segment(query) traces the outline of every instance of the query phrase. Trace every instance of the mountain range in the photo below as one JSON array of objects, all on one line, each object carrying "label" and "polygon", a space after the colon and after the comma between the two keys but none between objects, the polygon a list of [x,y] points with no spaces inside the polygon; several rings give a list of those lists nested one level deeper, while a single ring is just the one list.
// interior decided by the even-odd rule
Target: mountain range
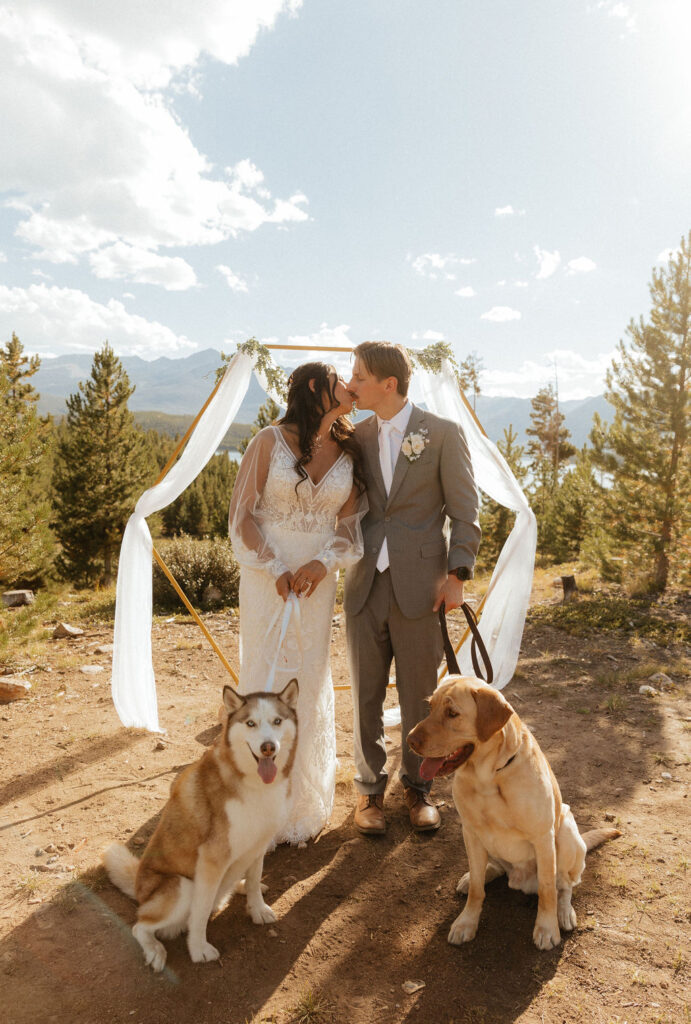
[{"label": "mountain range", "polygon": [[[139,422],[146,426],[155,426],[171,434],[184,432],[192,417],[198,412],[214,386],[215,372],[221,363],[220,353],[213,349],[207,349],[184,358],[173,359],[164,357],[149,361],[133,356],[121,357],[121,363],[136,388],[128,404]],[[79,382],[89,376],[92,363],[92,354],[80,353],[44,359],[32,382],[40,394],[39,411],[59,417],[65,414],[65,398],[78,389]],[[525,430],[530,422],[531,399],[512,397],[495,397],[479,395],[476,404],[476,413],[486,432],[493,441],[501,440],[505,428],[512,425],[522,444],[525,440]],[[592,424],[593,413],[597,412],[605,419],[611,419],[612,411],[603,394],[580,400],[565,401],[560,403],[573,443],[579,447],[586,443]],[[236,419],[236,425],[252,423],[266,397],[254,376]],[[233,447],[238,426],[227,439],[228,446]]]}]

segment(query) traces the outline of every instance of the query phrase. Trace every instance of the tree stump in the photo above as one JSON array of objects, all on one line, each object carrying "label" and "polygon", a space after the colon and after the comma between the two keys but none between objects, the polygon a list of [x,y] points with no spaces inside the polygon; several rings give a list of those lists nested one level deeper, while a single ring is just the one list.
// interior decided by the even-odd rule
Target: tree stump
[{"label": "tree stump", "polygon": [[561,576],[561,580],[563,589],[563,604],[578,599],[578,590],[574,575],[568,575],[566,576]]}]

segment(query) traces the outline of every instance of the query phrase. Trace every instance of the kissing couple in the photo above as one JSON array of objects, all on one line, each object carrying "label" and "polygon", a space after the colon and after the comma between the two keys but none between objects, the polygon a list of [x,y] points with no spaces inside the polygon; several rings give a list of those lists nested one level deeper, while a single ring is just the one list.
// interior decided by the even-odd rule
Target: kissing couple
[{"label": "kissing couple", "polygon": [[[401,776],[412,827],[425,832],[440,827],[439,812],[429,796],[430,783],[419,776],[420,759],[406,746],[405,736],[426,714],[444,649],[436,612],[444,601],[447,611],[462,605],[464,580],[471,579],[479,543],[478,500],[467,443],[460,425],[414,406],[407,398],[412,365],[403,345],[368,340],[355,348],[351,380],[346,384],[332,367],[316,361],[298,366],[289,378],[286,414],[275,424],[257,432],[241,461],[229,508],[230,537],[240,569],[240,693],[262,690],[273,661],[276,691],[298,674],[298,748],[292,774],[293,792],[289,822],[275,842],[299,843],[317,835],[329,820],[334,800],[336,758],[334,703],[329,658],[332,619],[339,569],[344,568],[347,651],[354,708],[355,824],[365,834],[382,834],[387,827],[382,803],[387,782],[383,708],[392,660],[395,666],[402,730]],[[374,414],[353,426],[348,417],[354,405]],[[286,601],[298,606],[286,624]]]}]

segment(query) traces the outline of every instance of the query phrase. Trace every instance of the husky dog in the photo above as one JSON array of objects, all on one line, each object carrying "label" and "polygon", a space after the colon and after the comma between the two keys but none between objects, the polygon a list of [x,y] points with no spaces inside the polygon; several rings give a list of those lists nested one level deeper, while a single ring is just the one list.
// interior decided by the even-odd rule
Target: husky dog
[{"label": "husky dog", "polygon": [[102,857],[111,881],[140,904],[133,932],[154,972],[163,970],[167,951],[156,935],[171,939],[186,929],[189,954],[194,962],[217,960],[220,952],[206,940],[207,922],[213,910],[223,907],[244,878],[248,913],[256,924],[274,923],[276,917],[263,898],[261,880],[265,851],[287,816],[290,791],[290,775],[296,752],[298,682],[293,678],[279,694],[259,692],[242,696],[226,685],[222,699],[228,715],[213,746],[176,778],[158,825],[139,861],[123,844],[113,843]]}]

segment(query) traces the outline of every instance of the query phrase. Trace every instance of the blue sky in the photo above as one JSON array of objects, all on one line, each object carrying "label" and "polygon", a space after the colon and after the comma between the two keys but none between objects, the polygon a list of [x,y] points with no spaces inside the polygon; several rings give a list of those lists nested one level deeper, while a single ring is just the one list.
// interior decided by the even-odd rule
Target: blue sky
[{"label": "blue sky", "polygon": [[648,312],[650,275],[691,227],[691,5],[685,0],[330,0],[167,0],[166,5],[125,0],[116,5],[73,0],[24,0],[0,5],[0,76],[6,146],[0,173],[0,340],[16,330],[28,350],[45,356],[98,349],[107,337],[119,354],[182,356],[210,346],[228,351],[250,334],[280,342],[353,344],[377,336],[417,346],[445,337],[461,359],[473,350],[483,357],[485,393],[530,396],[557,370],[564,399],[601,392],[603,373],[630,318]]}]

